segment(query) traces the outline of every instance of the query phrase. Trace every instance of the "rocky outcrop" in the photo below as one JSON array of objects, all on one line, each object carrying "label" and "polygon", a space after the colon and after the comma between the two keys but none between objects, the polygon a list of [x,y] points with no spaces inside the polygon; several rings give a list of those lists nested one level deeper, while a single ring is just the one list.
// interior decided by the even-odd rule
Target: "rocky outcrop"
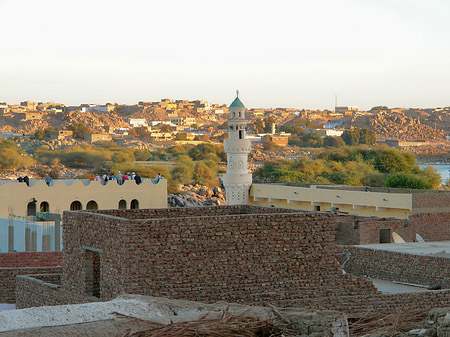
[{"label": "rocky outcrop", "polygon": [[168,207],[195,207],[204,206],[225,205],[225,198],[220,187],[209,188],[205,186],[201,186],[196,184],[197,185],[181,185],[179,188],[179,194],[168,194]]}]

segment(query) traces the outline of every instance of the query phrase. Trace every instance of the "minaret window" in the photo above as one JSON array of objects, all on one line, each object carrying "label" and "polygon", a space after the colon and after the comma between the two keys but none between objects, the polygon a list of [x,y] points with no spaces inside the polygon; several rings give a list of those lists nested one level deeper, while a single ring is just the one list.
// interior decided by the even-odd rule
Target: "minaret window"
[{"label": "minaret window", "polygon": [[243,139],[243,130],[239,130],[239,139]]}]

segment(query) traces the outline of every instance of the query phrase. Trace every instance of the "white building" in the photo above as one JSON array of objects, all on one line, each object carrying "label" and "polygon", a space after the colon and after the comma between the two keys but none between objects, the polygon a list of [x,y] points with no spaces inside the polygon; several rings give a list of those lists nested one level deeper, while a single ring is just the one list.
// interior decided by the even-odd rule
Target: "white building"
[{"label": "white building", "polygon": [[144,127],[148,126],[148,124],[145,118],[129,118],[128,123],[133,127]]},{"label": "white building", "polygon": [[246,129],[247,121],[245,118],[245,107],[237,95],[236,99],[232,103],[229,108],[230,112],[230,116],[228,122],[228,139],[224,139],[224,149],[227,154],[227,172],[223,176],[223,182],[226,192],[226,201],[227,205],[234,205],[247,204],[249,199],[249,192],[252,182],[252,174],[248,172],[248,155],[251,149],[251,141],[246,138]]}]

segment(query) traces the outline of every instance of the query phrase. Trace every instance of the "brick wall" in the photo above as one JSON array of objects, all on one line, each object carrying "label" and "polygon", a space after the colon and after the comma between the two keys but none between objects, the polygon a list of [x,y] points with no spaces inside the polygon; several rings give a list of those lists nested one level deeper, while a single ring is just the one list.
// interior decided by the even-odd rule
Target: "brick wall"
[{"label": "brick wall", "polygon": [[[334,242],[338,217],[341,221],[351,219],[349,223],[358,218],[318,212],[292,212],[275,208],[259,208],[252,213],[245,207],[214,207],[182,210],[172,213],[161,210],[149,212],[126,211],[112,212],[64,212],[64,271],[58,291],[46,290],[41,282],[24,277],[18,277],[18,292],[24,290],[19,305],[29,306],[44,303],[72,303],[86,300],[87,261],[91,251],[100,254],[100,300],[108,300],[121,293],[131,293],[210,302],[221,300],[251,304],[270,303],[274,305],[336,310],[358,315],[370,309],[380,312],[389,313],[400,309],[421,307],[425,309],[440,306],[450,306],[450,291],[407,294],[383,295],[366,279],[343,273],[335,259],[337,248]],[[396,226],[404,222],[384,219],[382,224]],[[366,219],[367,226],[373,226],[374,219]],[[360,231],[364,221],[360,221],[356,230]],[[138,220],[138,213],[145,218]],[[191,214],[202,214],[196,217]]]},{"label": "brick wall", "polygon": [[344,247],[352,255],[345,266],[346,271],[358,276],[362,276],[366,275],[373,278],[405,282],[423,285],[435,285],[439,284],[443,288],[450,289],[450,259],[442,257],[423,256],[387,251],[357,247]]},{"label": "brick wall", "polygon": [[323,298],[299,300],[280,300],[279,306],[294,307],[301,307],[309,309],[322,310],[335,310],[345,312],[351,317],[362,317],[368,312],[374,313],[374,312],[386,314],[393,313],[400,310],[411,310],[419,308],[425,310],[429,310],[433,308],[444,308],[450,306],[450,290],[437,291],[414,293],[390,294],[373,294],[349,296],[342,296],[334,298]]},{"label": "brick wall", "polygon": [[[88,256],[85,248],[100,250],[100,270],[101,300],[108,300],[123,292],[204,301],[224,300],[233,302],[258,303],[266,301],[276,302],[278,298],[312,298],[322,296],[337,296],[376,293],[374,286],[366,280],[343,274],[335,259],[336,247],[334,243],[335,229],[335,214],[298,212],[290,213],[283,209],[251,207],[267,213],[240,214],[217,216],[205,216],[212,213],[204,208],[187,210],[202,213],[203,217],[162,218],[157,211],[156,219],[130,220],[92,212],[66,212],[64,216],[64,273],[61,287],[83,294],[86,288],[86,270],[84,262]],[[227,213],[230,207],[224,207],[223,213]]]},{"label": "brick wall", "polygon": [[449,191],[428,191],[430,192],[412,193],[412,207],[413,213],[441,213],[443,209],[446,209],[450,203],[450,195]]},{"label": "brick wall", "polygon": [[289,209],[284,209],[269,207],[264,207],[249,205],[236,205],[232,206],[211,206],[203,207],[181,208],[149,209],[123,210],[107,210],[89,211],[93,213],[109,215],[129,219],[172,218],[206,216],[218,216],[238,214],[249,214],[272,213],[281,213],[306,212]]},{"label": "brick wall", "polygon": [[337,215],[337,226],[336,243],[344,245],[354,245],[380,243],[379,239],[380,235],[380,229],[389,228],[391,235],[393,231],[401,236],[405,241],[410,242],[416,241],[416,233],[420,235],[427,241],[443,241],[450,240],[450,213],[421,213],[419,214],[411,214],[409,220],[389,219],[372,217],[366,218],[348,215]]},{"label": "brick wall", "polygon": [[71,304],[91,302],[99,300],[91,297],[82,296],[62,290],[59,284],[60,282],[61,274],[40,274],[29,276],[24,275],[16,277],[16,305],[17,309],[20,309],[39,306],[49,306],[67,304]]},{"label": "brick wall", "polygon": [[62,252],[14,252],[12,253],[0,253],[0,268],[31,267],[47,267],[62,266]]},{"label": "brick wall", "polygon": [[61,266],[62,254],[61,252],[18,252],[14,253],[0,253],[0,303],[15,303],[15,279],[17,275],[54,273],[61,272],[62,268]]}]

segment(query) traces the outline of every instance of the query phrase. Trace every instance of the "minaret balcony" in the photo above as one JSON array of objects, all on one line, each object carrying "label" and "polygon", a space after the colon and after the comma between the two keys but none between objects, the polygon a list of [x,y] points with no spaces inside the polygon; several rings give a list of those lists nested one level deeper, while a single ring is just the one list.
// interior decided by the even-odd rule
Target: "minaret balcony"
[{"label": "minaret balcony", "polygon": [[230,153],[234,152],[234,153],[238,152],[249,153],[251,149],[251,143],[250,139],[225,139],[224,142],[224,149],[226,153]]}]

